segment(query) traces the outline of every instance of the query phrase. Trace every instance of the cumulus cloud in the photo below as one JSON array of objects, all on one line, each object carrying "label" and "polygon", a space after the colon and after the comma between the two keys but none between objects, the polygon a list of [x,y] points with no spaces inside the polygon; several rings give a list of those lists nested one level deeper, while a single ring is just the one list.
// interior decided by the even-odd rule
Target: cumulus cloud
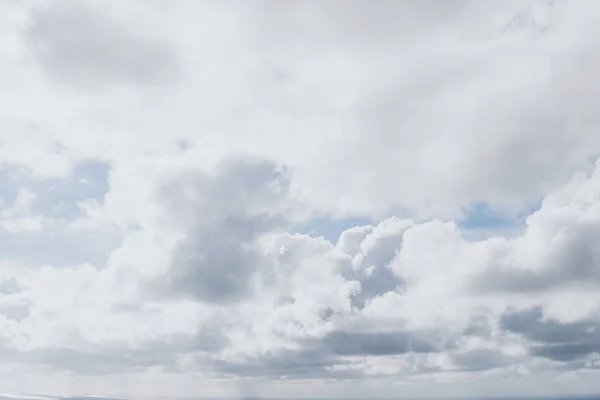
[{"label": "cumulus cloud", "polygon": [[[20,2],[0,4],[0,101],[0,302],[0,392],[38,391],[56,395],[156,396],[309,397],[365,398],[398,395],[417,397],[504,395],[590,394],[596,389],[600,360],[600,212],[600,175],[598,130],[597,4],[591,1],[509,1],[490,4],[475,1],[394,3],[340,2],[186,2],[73,0],[59,3]],[[491,220],[516,228],[509,234]]]},{"label": "cumulus cloud", "polygon": [[232,160],[219,168],[213,177],[196,176],[178,177],[174,182],[170,182],[161,189],[161,196],[181,222],[189,226],[189,231],[173,251],[169,275],[169,290],[177,294],[188,293],[202,301],[219,303],[240,300],[249,294],[255,273],[269,267],[270,260],[262,255],[258,249],[261,237],[277,228],[281,229],[286,222],[285,205],[287,186],[286,179],[274,164],[260,160],[245,162],[241,160]]}]

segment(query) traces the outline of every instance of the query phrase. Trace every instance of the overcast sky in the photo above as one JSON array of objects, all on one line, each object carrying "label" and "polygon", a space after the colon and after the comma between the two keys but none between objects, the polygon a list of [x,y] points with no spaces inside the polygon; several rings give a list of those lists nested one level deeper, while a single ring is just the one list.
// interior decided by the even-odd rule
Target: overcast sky
[{"label": "overcast sky", "polygon": [[0,392],[126,396],[272,397],[325,398],[525,396],[600,392],[600,164],[600,2],[593,0],[244,1],[144,0],[0,0]]}]

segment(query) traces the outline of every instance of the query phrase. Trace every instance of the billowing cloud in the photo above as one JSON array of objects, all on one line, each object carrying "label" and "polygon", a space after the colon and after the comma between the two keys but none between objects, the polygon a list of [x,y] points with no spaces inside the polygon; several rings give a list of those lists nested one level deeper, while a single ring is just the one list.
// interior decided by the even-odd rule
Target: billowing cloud
[{"label": "billowing cloud", "polygon": [[170,182],[161,189],[161,196],[180,220],[189,227],[189,231],[173,251],[168,281],[169,289],[177,294],[187,293],[203,301],[218,303],[240,300],[250,294],[252,280],[257,272],[269,267],[270,260],[260,253],[258,248],[260,239],[265,235],[285,226],[286,218],[284,209],[287,191],[286,179],[274,164],[260,160],[251,162],[232,160],[217,171],[214,177],[194,176],[180,177],[174,182]]},{"label": "billowing cloud", "polygon": [[395,3],[339,2],[186,2],[73,0],[43,4],[28,1],[0,4],[0,101],[0,339],[0,392],[41,392],[55,395],[288,397],[373,398],[394,395],[410,397],[479,397],[491,393],[506,396],[593,393],[600,369],[600,144],[598,132],[597,3],[590,1],[507,1],[484,5],[477,1]]}]

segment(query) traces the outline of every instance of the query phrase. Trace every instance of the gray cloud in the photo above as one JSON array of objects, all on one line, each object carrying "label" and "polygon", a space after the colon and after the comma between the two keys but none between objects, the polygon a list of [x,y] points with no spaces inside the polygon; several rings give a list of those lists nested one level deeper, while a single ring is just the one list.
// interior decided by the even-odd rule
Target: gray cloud
[{"label": "gray cloud", "polygon": [[600,352],[600,346],[599,339],[597,338],[590,342],[582,341],[578,343],[557,344],[533,346],[531,348],[531,354],[538,357],[542,357],[557,361],[571,361]]},{"label": "gray cloud", "polygon": [[166,370],[179,372],[178,358],[182,355],[205,354],[210,354],[217,351],[227,345],[227,341],[220,332],[209,329],[201,328],[195,335],[175,335],[167,339],[148,341],[144,342],[135,347],[130,346],[124,343],[106,343],[88,348],[60,347],[22,351],[10,350],[8,356],[17,361],[52,366],[81,375],[100,376],[112,375],[137,371],[143,371],[152,366],[160,366]]},{"label": "gray cloud", "polygon": [[542,307],[534,307],[529,309],[505,312],[500,319],[500,327],[506,330],[520,335],[530,342],[530,351],[532,355],[558,361],[573,361],[600,352],[600,321],[593,319],[584,320],[579,322],[561,323],[544,317],[544,313]]},{"label": "gray cloud", "polygon": [[463,335],[468,336],[475,336],[485,338],[489,338],[492,333],[492,327],[491,320],[489,316],[482,315],[478,315],[472,317],[465,328],[462,332]]},{"label": "gray cloud", "polygon": [[[246,358],[243,362],[231,363],[220,361],[213,362],[215,366],[221,373],[239,376],[268,377],[274,379],[305,379],[309,378],[328,379],[356,379],[364,376],[364,371],[351,368],[353,362],[347,357],[360,356],[370,356],[381,357],[397,355],[409,356],[413,354],[437,353],[455,349],[459,342],[456,334],[449,331],[391,331],[357,332],[335,330],[327,334],[323,338],[306,340],[299,343],[299,350],[287,350],[273,351],[259,356]],[[423,366],[419,366],[419,371],[423,373],[432,372],[436,369]],[[475,363],[464,356],[465,364],[469,362]]]},{"label": "gray cloud", "polygon": [[174,253],[172,261],[172,272],[170,284],[176,287],[178,292],[190,293],[200,300],[209,302],[222,303],[238,300],[245,297],[250,289],[249,282],[255,271],[268,262],[260,253],[256,246],[257,235],[264,231],[263,221],[259,218],[240,219],[236,218],[230,218],[215,224],[204,224],[197,227],[179,245]]},{"label": "gray cloud", "polygon": [[66,348],[64,349],[54,348],[52,349],[42,350],[22,353],[20,358],[31,362],[48,365],[83,375],[109,375],[138,370],[142,370],[149,367],[157,365],[167,366],[172,365],[176,362],[174,354],[170,352],[166,353],[157,348],[139,351],[134,350],[112,349],[106,352],[94,351],[84,351]]},{"label": "gray cloud", "polygon": [[234,159],[222,164],[214,176],[189,175],[184,179],[177,179],[164,186],[161,191],[161,199],[174,211],[175,219],[182,223],[193,221],[186,236],[174,250],[168,280],[169,290],[174,293],[191,295],[199,300],[210,303],[228,303],[238,301],[250,294],[253,275],[260,269],[269,265],[269,261],[258,248],[258,241],[261,236],[285,225],[285,214],[281,208],[282,200],[287,198],[287,180],[277,169],[275,164],[261,160]]},{"label": "gray cloud", "polygon": [[334,371],[330,369],[335,365],[350,365],[351,362],[343,360],[313,348],[308,348],[297,351],[286,350],[250,358],[238,363],[218,361],[214,363],[215,368],[223,374],[245,377],[264,377],[272,379],[307,379],[311,378],[324,379],[343,379],[356,378],[364,375],[358,371]]},{"label": "gray cloud", "polygon": [[456,353],[451,356],[453,362],[459,371],[483,371],[507,366],[513,364],[518,360],[514,357],[507,357],[500,352],[489,349],[483,348],[482,349],[468,350],[470,351]]},{"label": "gray cloud", "polygon": [[453,340],[448,340],[449,333],[445,332],[413,332],[397,331],[358,333],[352,332],[334,331],[326,336],[323,342],[324,347],[329,351],[334,354],[342,356],[349,356],[368,355],[379,356],[405,354],[410,352],[421,353],[438,352],[454,346]]},{"label": "gray cloud", "polygon": [[118,20],[114,19],[98,6],[94,8],[90,2],[66,1],[61,3],[54,2],[46,7],[37,7],[32,10],[32,22],[26,33],[34,54],[47,73],[63,82],[87,88],[120,83],[151,85],[173,80],[177,74],[177,56],[167,43],[144,37],[141,32],[135,32],[133,27],[121,24]]}]

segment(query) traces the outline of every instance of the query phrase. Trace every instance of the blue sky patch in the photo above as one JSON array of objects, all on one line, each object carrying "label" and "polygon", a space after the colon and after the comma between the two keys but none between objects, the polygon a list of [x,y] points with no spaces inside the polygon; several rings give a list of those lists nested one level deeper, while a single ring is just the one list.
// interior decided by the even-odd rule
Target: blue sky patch
[{"label": "blue sky patch", "polygon": [[32,213],[48,217],[68,220],[76,218],[79,214],[78,202],[87,199],[95,199],[102,204],[104,195],[109,189],[108,177],[110,170],[109,164],[93,160],[87,160],[76,164],[70,176],[66,179],[34,179],[25,171],[16,167],[6,167],[0,170],[0,195],[5,206],[10,206],[16,198],[19,189],[29,189],[37,196],[32,207]]},{"label": "blue sky patch", "polygon": [[527,217],[533,212],[539,208],[539,204],[532,205],[517,215],[511,215],[499,211],[495,209],[487,203],[479,202],[465,209],[464,216],[456,221],[457,225],[461,228],[466,237],[482,238],[494,235],[497,236],[513,236],[520,233],[524,230]]},{"label": "blue sky patch", "polygon": [[98,268],[103,268],[106,263],[109,253],[122,242],[122,234],[116,231],[100,232],[95,232],[71,230],[66,226],[56,226],[37,232],[7,233],[0,231],[0,252],[3,260],[21,260],[35,266],[49,265],[54,266],[73,265],[85,263],[89,263]]}]

